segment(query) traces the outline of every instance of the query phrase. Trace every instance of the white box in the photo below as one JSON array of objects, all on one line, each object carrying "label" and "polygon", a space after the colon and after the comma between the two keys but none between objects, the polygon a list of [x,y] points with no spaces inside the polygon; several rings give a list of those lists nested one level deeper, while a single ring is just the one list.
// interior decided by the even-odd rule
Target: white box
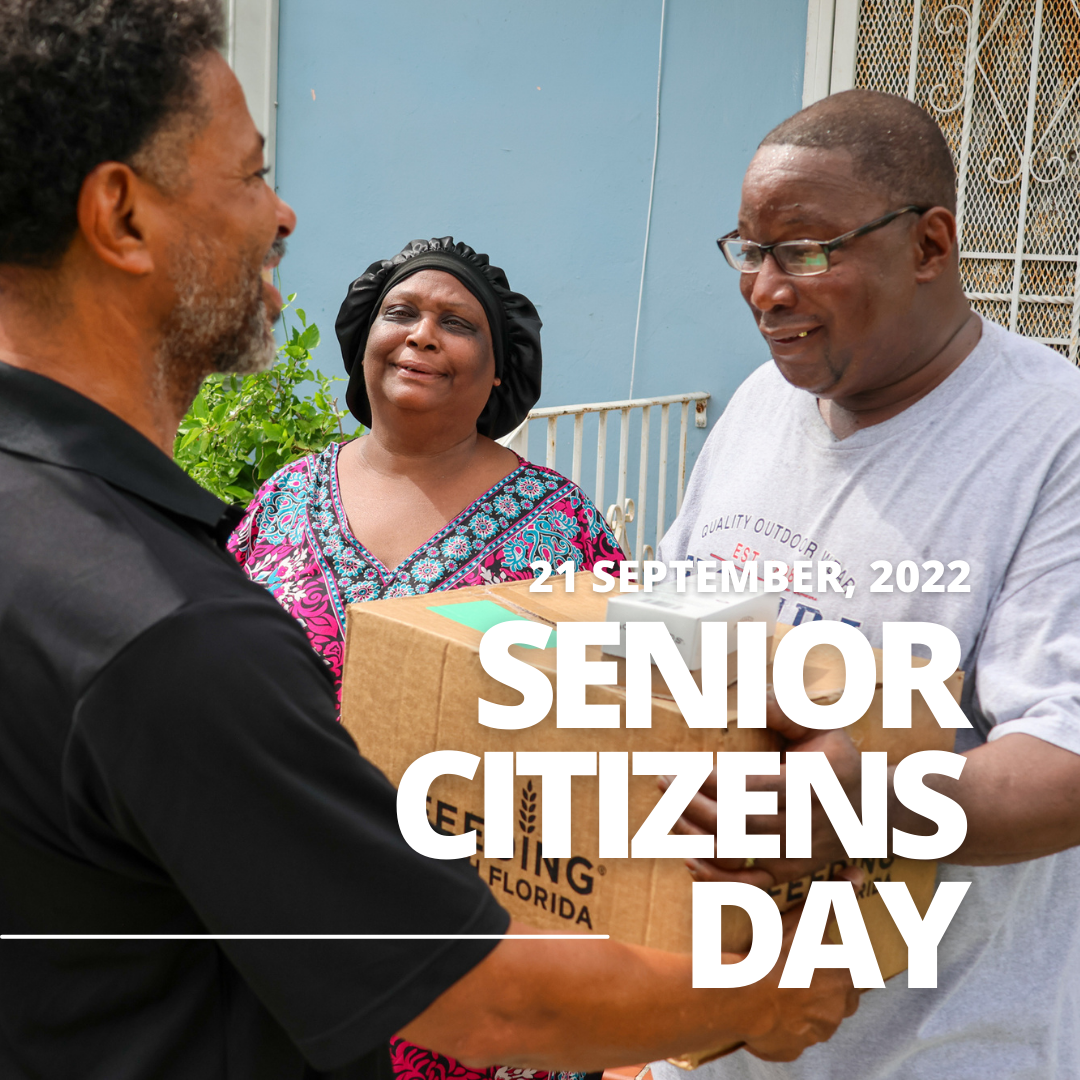
[{"label": "white box", "polygon": [[[618,622],[624,630],[627,622],[664,622],[689,670],[701,670],[701,623],[708,621],[724,621],[728,623],[727,652],[735,653],[737,636],[735,627],[738,622],[766,622],[768,636],[773,636],[779,605],[779,596],[775,593],[744,593],[698,592],[696,577],[687,575],[684,592],[678,592],[675,580],[666,580],[654,585],[651,592],[619,593],[607,598],[606,621]],[[604,652],[625,658],[625,632],[619,645],[606,645]]]}]

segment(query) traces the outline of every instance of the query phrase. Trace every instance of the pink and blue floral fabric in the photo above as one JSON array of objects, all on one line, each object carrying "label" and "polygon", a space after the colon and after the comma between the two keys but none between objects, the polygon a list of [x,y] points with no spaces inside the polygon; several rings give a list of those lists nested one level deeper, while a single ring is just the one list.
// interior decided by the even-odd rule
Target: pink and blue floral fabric
[{"label": "pink and blue floral fabric", "polygon": [[281,469],[259,490],[228,545],[251,579],[265,586],[286,610],[304,626],[316,651],[324,658],[340,688],[344,644],[345,606],[352,603],[533,577],[531,563],[540,559],[556,566],[569,560],[580,570],[589,570],[600,560],[621,561],[624,556],[601,513],[578,486],[555,471],[524,461],[395,568],[387,568],[351,534],[341,502],[336,465],[342,444],[333,443],[320,454],[307,456]]},{"label": "pink and blue floral fabric", "polygon": [[[393,570],[386,567],[351,535],[341,502],[336,463],[342,445],[335,443],[319,454],[307,456],[283,468],[260,488],[228,545],[250,578],[268,588],[281,605],[305,627],[313,646],[329,665],[340,693],[346,604],[533,577],[530,563],[541,559],[555,566],[570,560],[579,570],[589,570],[600,560],[622,561],[623,554],[601,514],[579,487],[554,471],[524,461]],[[503,1067],[475,1069],[400,1039],[391,1041],[392,1064],[398,1080],[584,1080],[585,1073],[558,1073]]]}]

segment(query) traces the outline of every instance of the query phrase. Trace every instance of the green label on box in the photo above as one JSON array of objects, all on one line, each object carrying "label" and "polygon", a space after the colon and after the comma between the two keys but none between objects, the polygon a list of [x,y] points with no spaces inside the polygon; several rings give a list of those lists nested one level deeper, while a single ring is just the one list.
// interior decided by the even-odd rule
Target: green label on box
[{"label": "green label on box", "polygon": [[[536,622],[516,614],[491,600],[483,600],[460,603],[429,606],[427,610],[455,622],[483,633],[495,626],[508,621]],[[556,633],[551,629],[546,648],[551,648],[556,646]]]}]

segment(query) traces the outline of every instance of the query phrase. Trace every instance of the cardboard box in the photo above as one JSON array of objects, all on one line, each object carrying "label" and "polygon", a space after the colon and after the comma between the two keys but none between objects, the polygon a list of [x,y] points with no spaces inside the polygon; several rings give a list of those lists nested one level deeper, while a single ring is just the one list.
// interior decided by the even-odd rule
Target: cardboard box
[{"label": "cardboard box", "polygon": [[[406,768],[421,755],[443,748],[470,752],[538,750],[639,751],[751,751],[779,748],[771,731],[735,727],[736,686],[729,686],[728,729],[688,729],[654,666],[653,722],[651,729],[557,729],[553,709],[544,721],[524,731],[501,731],[477,723],[479,697],[504,705],[519,704],[522,695],[489,677],[479,663],[478,648],[484,626],[503,608],[509,617],[525,617],[553,627],[560,621],[604,621],[608,596],[592,591],[592,575],[577,574],[575,592],[567,594],[563,577],[553,581],[552,593],[531,593],[525,581],[351,605],[348,609],[342,719],[363,754],[397,784]],[[572,858],[545,859],[539,839],[543,793],[538,778],[517,777],[518,808],[513,859],[472,859],[479,875],[516,919],[552,930],[607,933],[617,940],[678,952],[691,950],[691,879],[681,859],[602,859],[598,858],[597,777],[575,777],[572,786]],[[951,750],[955,732],[940,728],[919,694],[914,696],[912,729],[885,731],[881,725],[881,658],[878,654],[878,690],[868,714],[847,729],[859,750],[887,750],[891,765],[917,749]],[[430,790],[429,819],[440,830],[457,834],[475,828],[483,845],[483,765],[473,780],[444,775]],[[869,882],[860,903],[884,978],[906,968],[906,947]],[[872,880],[905,880],[922,915],[933,896],[936,864],[897,859],[859,861]],[[808,655],[804,682],[812,699],[827,703],[843,691],[843,665],[836,650],[820,646]],[[631,837],[661,795],[654,777],[631,775],[629,809]],[[556,650],[511,646],[511,653],[542,671],[555,684]],[[725,917],[724,946],[736,952],[749,946],[749,921]],[[625,704],[625,692],[618,686],[591,686],[586,702]],[[804,897],[808,880],[773,891],[782,909]],[[949,687],[958,700],[962,674],[955,673]],[[601,659],[596,646],[589,659]]]}]

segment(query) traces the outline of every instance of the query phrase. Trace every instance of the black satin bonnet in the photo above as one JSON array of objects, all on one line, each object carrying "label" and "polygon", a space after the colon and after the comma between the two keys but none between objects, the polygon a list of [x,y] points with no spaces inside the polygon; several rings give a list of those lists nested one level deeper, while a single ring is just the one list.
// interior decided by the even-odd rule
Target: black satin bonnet
[{"label": "black satin bonnet", "polygon": [[371,411],[365,384],[362,361],[371,325],[387,292],[405,278],[422,270],[433,269],[453,274],[479,300],[488,318],[499,386],[493,387],[488,401],[477,422],[478,432],[496,439],[516,429],[540,397],[542,363],[540,333],[542,323],[533,304],[525,296],[510,289],[504,270],[490,264],[488,257],[449,237],[426,240],[413,240],[393,258],[372,263],[363,274],[350,284],[336,321],[336,331],[349,381],[345,397],[350,413],[366,426],[371,427]]}]

